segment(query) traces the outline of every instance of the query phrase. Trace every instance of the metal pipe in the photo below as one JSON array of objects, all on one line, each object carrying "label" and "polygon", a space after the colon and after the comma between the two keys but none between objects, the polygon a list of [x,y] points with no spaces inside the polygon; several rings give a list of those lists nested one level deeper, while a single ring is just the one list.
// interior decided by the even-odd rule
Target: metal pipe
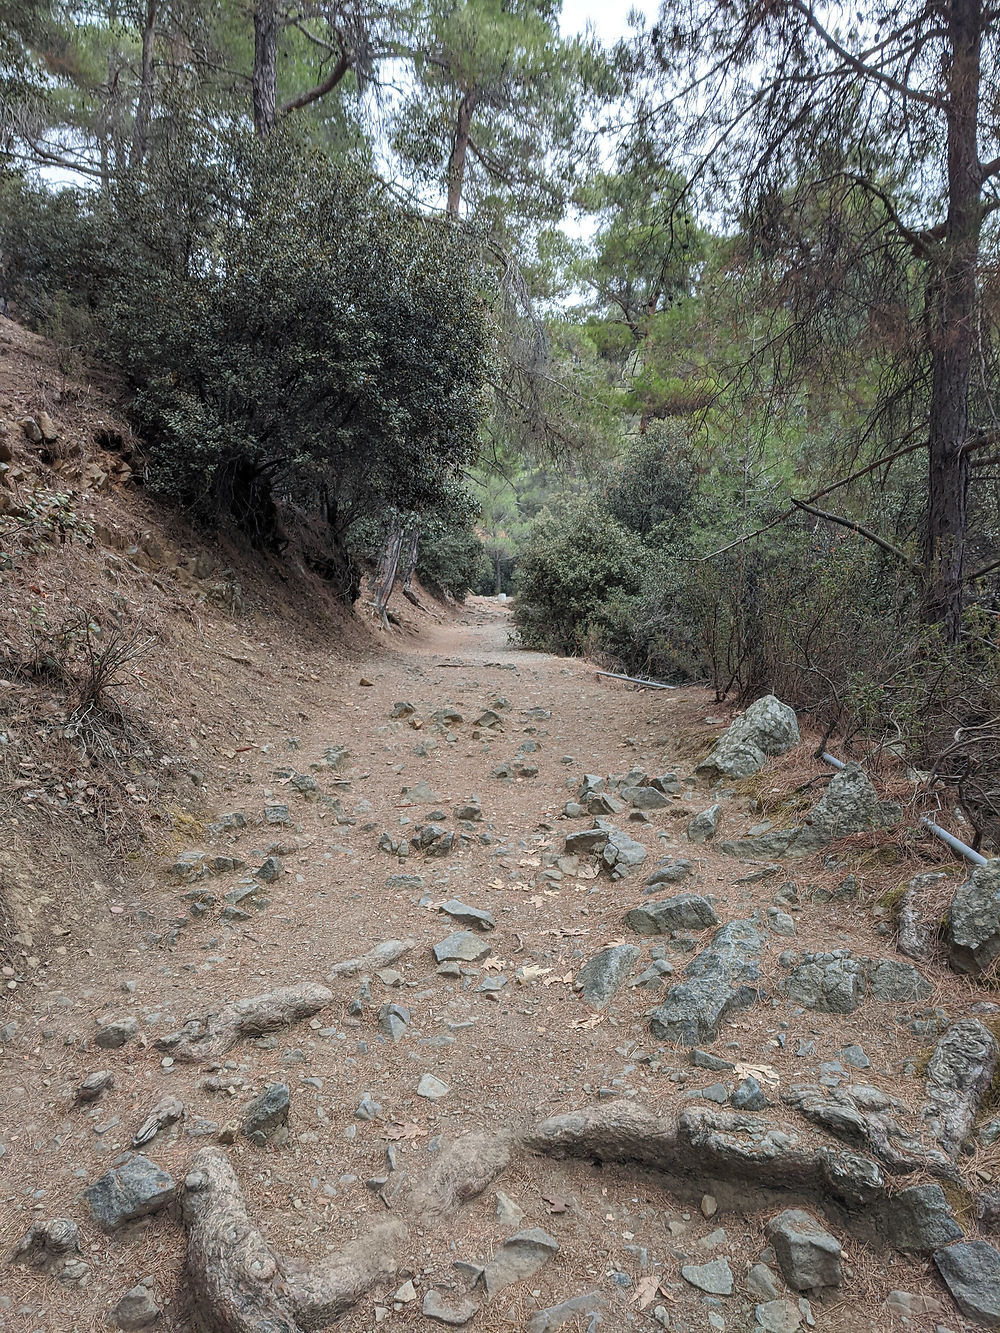
[{"label": "metal pipe", "polygon": [[628,676],[601,670],[596,670],[597,675],[628,682],[647,687],[665,689],[675,689],[680,688],[677,686],[639,678],[635,678]]},{"label": "metal pipe", "polygon": [[923,816],[920,822],[948,846],[974,864],[981,867],[987,864],[989,860],[929,819],[929,817]]},{"label": "metal pipe", "polygon": [[[967,845],[926,816],[922,816],[920,822],[940,840],[951,849],[975,865],[982,866],[988,864],[988,859]],[[819,757],[836,769],[843,770],[846,766],[844,762],[824,750]]]}]

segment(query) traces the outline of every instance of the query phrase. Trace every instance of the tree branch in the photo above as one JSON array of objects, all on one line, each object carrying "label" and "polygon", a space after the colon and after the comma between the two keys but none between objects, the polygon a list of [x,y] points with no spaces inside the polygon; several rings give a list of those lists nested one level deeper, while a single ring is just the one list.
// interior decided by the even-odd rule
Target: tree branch
[{"label": "tree branch", "polygon": [[320,99],[330,92],[344,77],[350,68],[350,62],[349,53],[342,48],[341,56],[328,77],[315,87],[284,103],[279,109],[278,115],[283,117],[292,111],[306,106]]},{"label": "tree branch", "polygon": [[791,7],[799,11],[826,47],[863,77],[874,80],[910,99],[943,111],[946,107],[945,101],[921,90],[912,88],[887,73],[869,65],[862,59],[845,48],[817,19],[808,5],[801,0],[789,0]]},{"label": "tree branch", "polygon": [[841,516],[814,507],[800,500],[792,498],[793,506],[816,517],[850,529],[863,536],[903,563],[917,579],[922,580],[923,572],[920,566],[912,560],[899,548],[888,542],[876,533],[860,524]]}]

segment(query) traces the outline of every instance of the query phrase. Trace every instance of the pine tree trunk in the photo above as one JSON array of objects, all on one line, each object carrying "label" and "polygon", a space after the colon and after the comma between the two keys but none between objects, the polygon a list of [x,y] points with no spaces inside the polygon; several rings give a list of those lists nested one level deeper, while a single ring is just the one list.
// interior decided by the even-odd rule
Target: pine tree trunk
[{"label": "pine tree trunk", "polygon": [[157,7],[156,0],[147,0],[142,36],[140,88],[134,124],[132,150],[130,162],[133,169],[141,166],[147,150],[149,126],[152,113],[154,94],[154,59]]},{"label": "pine tree trunk", "polygon": [[963,605],[969,466],[966,450],[969,422],[969,391],[976,321],[978,260],[980,244],[982,172],[978,154],[978,121],[981,74],[982,0],[952,0],[948,19],[952,50],[948,79],[949,92],[947,157],[948,207],[942,258],[931,280],[931,346],[932,380],[929,432],[928,511],[925,544],[926,582],[923,611],[925,620],[941,625],[948,643],[959,638]]},{"label": "pine tree trunk", "polygon": [[471,132],[472,116],[481,94],[475,89],[464,95],[458,107],[455,131],[447,168],[447,200],[446,211],[448,217],[457,218],[459,214],[464,187],[465,171]]},{"label": "pine tree trunk", "polygon": [[252,79],[253,108],[255,132],[260,137],[264,137],[274,129],[277,121],[277,51],[278,25],[274,0],[257,0],[254,11],[254,63]]}]

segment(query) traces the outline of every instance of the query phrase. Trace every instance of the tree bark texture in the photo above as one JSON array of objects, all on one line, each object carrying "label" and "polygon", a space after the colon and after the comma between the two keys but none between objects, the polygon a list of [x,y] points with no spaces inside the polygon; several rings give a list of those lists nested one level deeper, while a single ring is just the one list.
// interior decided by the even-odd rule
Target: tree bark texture
[{"label": "tree bark texture", "polygon": [[466,165],[471,132],[472,117],[479,100],[480,94],[478,89],[474,89],[464,95],[459,104],[454,134],[447,167],[447,200],[446,211],[448,217],[455,218],[459,216],[464,187]]},{"label": "tree bark texture", "polygon": [[968,441],[970,384],[977,310],[977,278],[981,225],[982,170],[978,153],[978,119],[981,76],[982,0],[952,0],[948,16],[951,56],[947,74],[947,161],[948,207],[942,251],[931,278],[930,299],[932,384],[929,429],[928,512],[924,554],[926,581],[923,612],[926,620],[941,625],[949,642],[956,642],[961,628],[969,477]]},{"label": "tree bark texture", "polygon": [[264,137],[274,129],[277,121],[277,58],[278,24],[274,0],[257,0],[254,11],[254,62],[252,78],[253,111],[255,132],[260,137]]},{"label": "tree bark texture", "polygon": [[148,147],[148,137],[154,97],[154,55],[156,34],[157,0],[147,0],[143,24],[140,77],[140,88],[134,124],[131,163],[132,168],[141,167]]}]

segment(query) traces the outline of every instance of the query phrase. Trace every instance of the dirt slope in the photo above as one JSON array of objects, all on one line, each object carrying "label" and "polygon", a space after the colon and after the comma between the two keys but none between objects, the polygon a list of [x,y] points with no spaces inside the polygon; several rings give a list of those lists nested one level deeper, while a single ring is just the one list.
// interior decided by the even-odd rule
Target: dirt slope
[{"label": "dirt slope", "polygon": [[[239,1122],[250,1098],[277,1081],[289,1085],[291,1103],[287,1143],[258,1146],[239,1133],[228,1150],[254,1217],[274,1251],[311,1259],[387,1212],[366,1180],[383,1173],[388,1142],[412,1178],[429,1166],[442,1141],[471,1130],[521,1129],[545,1117],[626,1097],[663,1116],[700,1104],[697,1091],[723,1079],[652,1039],[644,1014],[656,997],[623,987],[603,1012],[587,1006],[571,985],[584,960],[626,936],[642,950],[635,976],[658,948],[679,972],[707,936],[636,937],[623,927],[624,912],[643,901],[643,877],[665,855],[694,860],[693,891],[713,896],[722,922],[769,908],[778,880],[737,883],[747,869],[682,835],[709,796],[691,789],[638,825],[615,819],[648,849],[647,863],[619,882],[594,873],[593,857],[557,869],[566,833],[592,822],[559,818],[585,773],[688,773],[722,721],[703,691],[639,692],[597,678],[590,666],[512,648],[505,608],[475,600],[459,618],[346,662],[336,646],[293,649],[294,665],[282,661],[275,642],[245,629],[245,695],[196,817],[181,823],[137,885],[92,901],[88,949],[49,947],[7,1000],[0,1121],[0,1240],[12,1247],[35,1217],[69,1216],[79,1222],[90,1282],[68,1290],[26,1269],[7,1270],[0,1319],[11,1333],[96,1329],[124,1290],[149,1277],[167,1329],[194,1328],[191,1296],[183,1274],[184,1236],[172,1209],[109,1236],[97,1229],[79,1192],[123,1155],[151,1107],[169,1092],[184,1102],[185,1116],[142,1149],[181,1181],[193,1152]],[[700,1189],[672,1196],[652,1173],[520,1155],[497,1184],[560,1249],[536,1276],[488,1301],[469,1327],[479,1330],[522,1328],[536,1309],[599,1288],[612,1306],[602,1328],[657,1328],[656,1307],[676,1330],[755,1327],[747,1273],[764,1249],[767,1216],[738,1194],[711,1219],[699,1212]],[[899,1021],[928,1006],[870,1002],[848,1017],[797,1010],[780,1000],[781,950],[851,948],[857,955],[895,956],[876,898],[908,872],[882,835],[858,835],[828,869],[819,857],[788,870],[802,888],[832,886],[852,867],[860,880],[860,905],[814,904],[803,891],[792,938],[769,938],[760,989],[767,999],[728,1020],[712,1050],[733,1063],[768,1067],[782,1083],[816,1077],[847,1043],[862,1042],[872,1067],[862,1076],[917,1109],[921,1090],[909,1061],[929,1048]],[[417,942],[352,1011],[360,978],[337,979],[331,1006],[276,1036],[240,1042],[214,1069],[174,1061],[154,1044],[191,1017],[278,986],[323,981],[333,964],[408,935]],[[424,1232],[396,1276],[377,1285],[338,1325],[346,1329],[432,1327],[419,1308],[426,1289],[462,1290],[454,1261],[487,1258],[509,1234],[492,1187],[453,1218]],[[844,1230],[846,1285],[813,1306],[819,1329],[889,1328],[888,1290],[928,1291],[948,1313],[911,1321],[910,1328],[965,1327],[926,1263],[868,1250]],[[723,833],[739,835],[760,819],[751,803],[784,796],[807,777],[828,778],[802,747],[723,802]],[[454,978],[439,974],[431,948],[456,927],[438,906],[452,897],[491,913],[490,954]],[[380,852],[382,835],[398,841],[429,820],[457,832],[456,809],[478,796],[484,817],[446,857]],[[245,920],[224,920],[225,895],[274,852],[282,869]],[[181,851],[240,857],[248,867],[181,884],[168,867]],[[733,1297],[706,1296],[681,1277],[681,1267],[727,1256],[736,1284]],[[976,999],[970,987],[936,973],[934,1001],[956,1017]],[[135,1018],[138,1034],[116,1050],[97,1049],[94,1034],[106,1018]],[[115,1085],[90,1107],[74,1107],[72,1090],[95,1069],[111,1070]],[[388,1002],[410,1011],[400,1042],[385,1039],[378,1016]],[[437,1102],[416,1095],[425,1073],[449,1089]],[[266,808],[287,803],[288,825],[265,823]],[[426,804],[410,804],[402,789],[427,783]],[[297,791],[289,771],[315,779],[317,791]],[[356,1115],[366,1093],[379,1108],[373,1121]],[[391,1300],[410,1274],[417,1300]],[[503,719],[496,728],[474,725],[486,707]],[[493,996],[478,988],[497,976],[507,981]],[[329,747],[345,747],[349,755],[328,767]],[[218,827],[232,813],[247,827]]]}]

